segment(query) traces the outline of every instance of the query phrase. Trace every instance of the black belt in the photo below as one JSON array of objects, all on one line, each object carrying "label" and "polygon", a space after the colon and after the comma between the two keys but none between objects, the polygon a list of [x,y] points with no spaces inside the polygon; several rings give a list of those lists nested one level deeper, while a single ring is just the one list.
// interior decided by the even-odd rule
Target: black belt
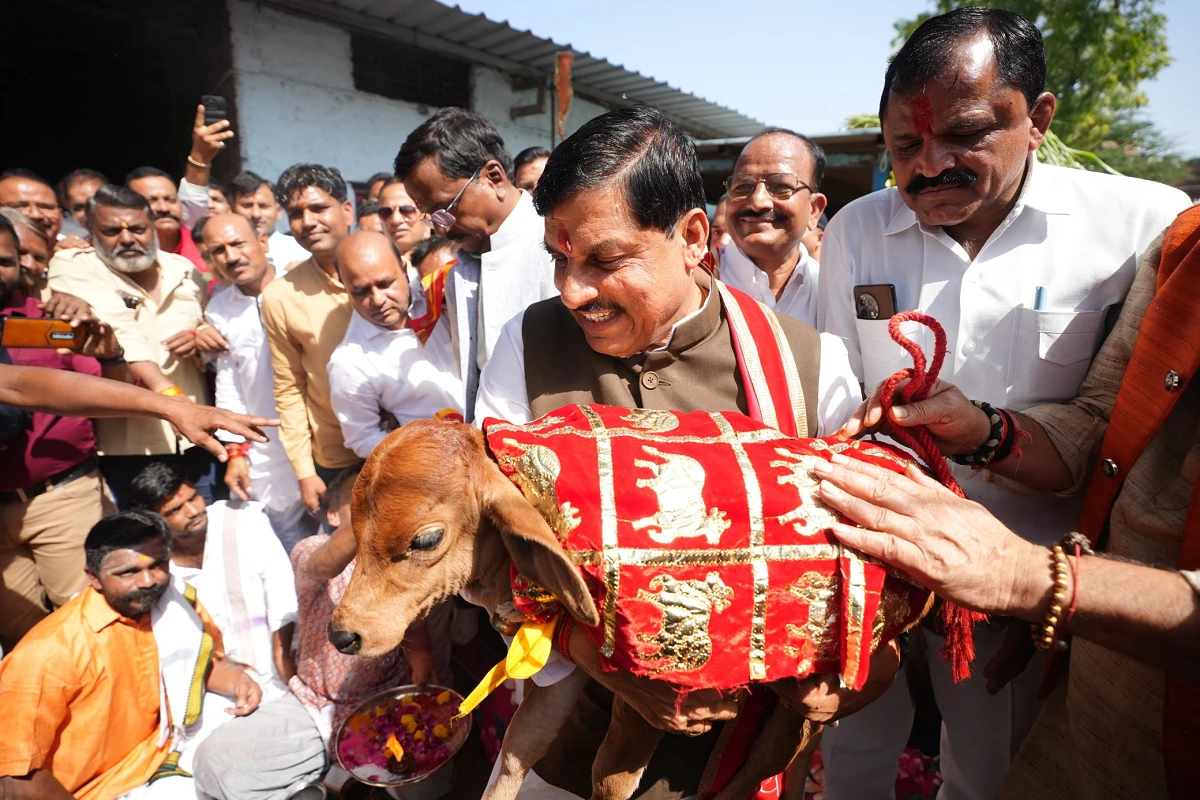
[{"label": "black belt", "polygon": [[93,454],[78,465],[52,476],[46,480],[33,485],[17,489],[12,491],[0,492],[0,504],[19,503],[27,503],[36,497],[73,481],[88,474],[98,467],[98,461],[97,456]]}]

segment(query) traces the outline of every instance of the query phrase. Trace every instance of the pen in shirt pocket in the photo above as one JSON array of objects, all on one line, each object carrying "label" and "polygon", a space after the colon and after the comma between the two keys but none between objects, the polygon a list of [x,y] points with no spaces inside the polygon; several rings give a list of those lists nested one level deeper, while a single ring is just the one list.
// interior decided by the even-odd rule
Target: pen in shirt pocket
[{"label": "pen in shirt pocket", "polygon": [[1036,311],[1044,311],[1046,308],[1046,296],[1047,294],[1045,286],[1037,286],[1035,293],[1035,300],[1033,309]]}]

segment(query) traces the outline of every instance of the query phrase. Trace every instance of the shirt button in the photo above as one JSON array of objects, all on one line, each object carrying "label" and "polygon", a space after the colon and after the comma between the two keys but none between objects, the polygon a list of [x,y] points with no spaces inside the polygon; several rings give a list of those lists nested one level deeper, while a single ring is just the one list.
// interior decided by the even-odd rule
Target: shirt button
[{"label": "shirt button", "polygon": [[1179,373],[1174,370],[1170,370],[1165,377],[1165,389],[1168,391],[1175,391],[1180,388],[1182,381]]},{"label": "shirt button", "polygon": [[1116,462],[1110,458],[1104,458],[1100,464],[1101,470],[1104,475],[1109,478],[1115,478],[1119,472],[1119,468]]},{"label": "shirt button", "polygon": [[963,356],[971,356],[976,350],[976,343],[972,340],[968,340],[962,345],[961,350]]},{"label": "shirt button", "polygon": [[644,388],[650,390],[656,389],[660,382],[659,376],[653,371],[643,372],[640,379],[641,384]]}]

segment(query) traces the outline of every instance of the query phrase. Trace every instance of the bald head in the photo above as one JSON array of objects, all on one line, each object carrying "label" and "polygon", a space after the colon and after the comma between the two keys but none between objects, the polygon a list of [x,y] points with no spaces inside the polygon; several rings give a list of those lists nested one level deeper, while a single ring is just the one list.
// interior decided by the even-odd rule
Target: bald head
[{"label": "bald head", "polygon": [[204,226],[202,240],[215,267],[224,274],[248,296],[257,296],[274,275],[274,271],[267,257],[267,234],[258,234],[250,221],[237,213],[224,213],[211,216]]},{"label": "bald head", "polygon": [[356,312],[373,324],[391,330],[408,327],[409,292],[407,271],[394,242],[387,235],[373,231],[360,231],[347,236],[337,248],[336,261],[341,279],[347,290]]}]

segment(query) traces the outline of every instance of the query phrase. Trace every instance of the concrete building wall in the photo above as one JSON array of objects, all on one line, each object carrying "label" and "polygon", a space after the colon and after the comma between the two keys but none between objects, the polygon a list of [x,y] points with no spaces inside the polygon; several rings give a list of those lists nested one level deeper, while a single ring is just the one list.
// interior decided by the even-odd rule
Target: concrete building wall
[{"label": "concrete building wall", "polygon": [[[336,26],[295,16],[245,0],[229,0],[231,44],[241,151],[245,167],[274,180],[290,163],[313,161],[338,167],[349,181],[365,181],[372,173],[390,169],[392,160],[408,133],[437,109],[430,107],[423,115],[418,105],[354,90],[349,33]],[[472,69],[472,106],[498,126],[512,154],[530,145],[549,146],[551,126],[550,99],[547,92],[545,113],[511,120],[510,108],[536,103],[536,90],[513,92],[508,75],[478,65]],[[566,124],[568,135],[588,119],[608,109],[576,97]]]}]

